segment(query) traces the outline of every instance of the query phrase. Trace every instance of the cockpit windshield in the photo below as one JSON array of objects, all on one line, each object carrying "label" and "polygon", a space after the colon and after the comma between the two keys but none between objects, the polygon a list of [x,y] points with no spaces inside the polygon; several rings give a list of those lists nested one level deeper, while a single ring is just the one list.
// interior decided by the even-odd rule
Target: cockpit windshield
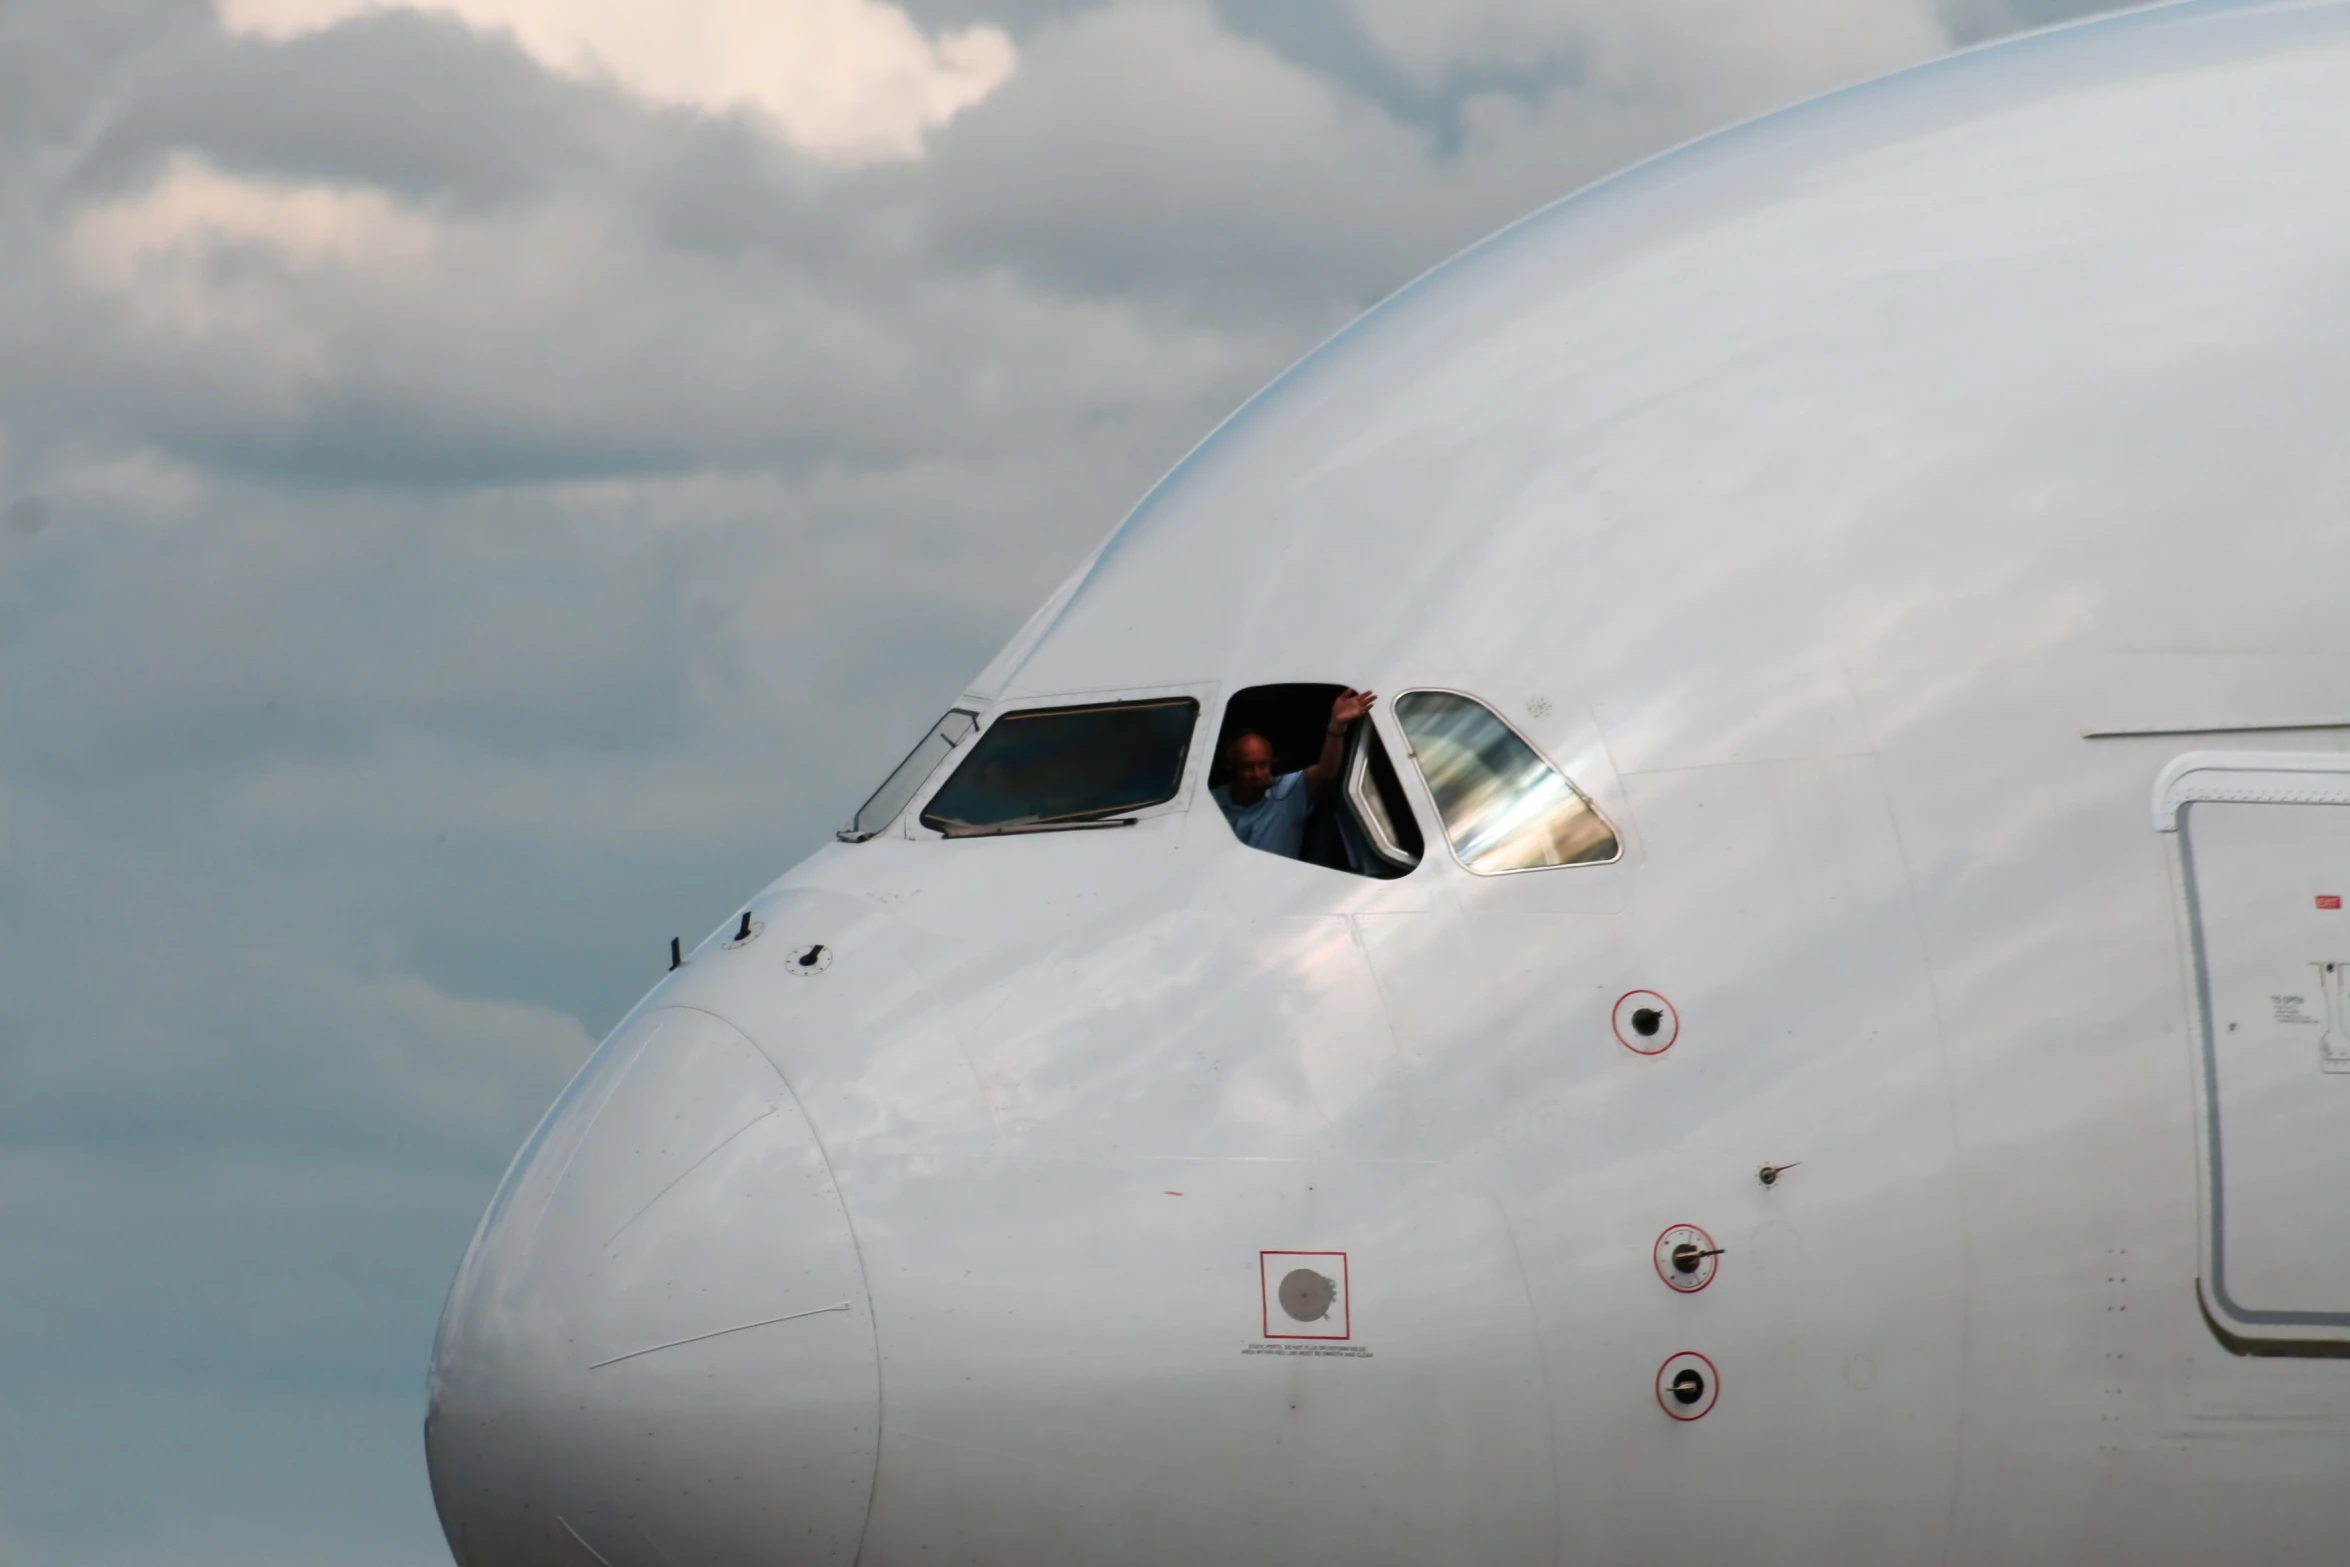
[{"label": "cockpit windshield", "polygon": [[1178,698],[1014,711],[997,718],[921,813],[921,825],[949,836],[967,836],[1107,823],[1174,798],[1180,787],[1200,704],[1192,698]]},{"label": "cockpit windshield", "polygon": [[1423,690],[1403,693],[1393,708],[1440,814],[1455,854],[1468,870],[1482,874],[1611,861],[1620,847],[1612,828],[1573,784],[1486,706],[1454,692]]},{"label": "cockpit windshield", "polygon": [[835,833],[843,842],[862,842],[877,835],[894,821],[921,785],[931,776],[945,756],[965,741],[979,727],[976,713],[956,708],[944,715],[860,808],[849,826]]}]

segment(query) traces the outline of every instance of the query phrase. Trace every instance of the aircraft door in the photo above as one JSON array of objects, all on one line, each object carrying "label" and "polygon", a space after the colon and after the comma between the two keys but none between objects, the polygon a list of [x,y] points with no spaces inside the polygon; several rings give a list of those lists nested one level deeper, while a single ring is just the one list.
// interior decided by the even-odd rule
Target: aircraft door
[{"label": "aircraft door", "polygon": [[2271,1353],[2338,1353],[2350,1340],[2350,908],[2350,755],[2193,753],[2171,764],[2156,787],[2155,826],[2176,836],[2198,1038],[2196,1067],[2202,1198],[2203,1301],[2214,1326],[2231,1347]]}]

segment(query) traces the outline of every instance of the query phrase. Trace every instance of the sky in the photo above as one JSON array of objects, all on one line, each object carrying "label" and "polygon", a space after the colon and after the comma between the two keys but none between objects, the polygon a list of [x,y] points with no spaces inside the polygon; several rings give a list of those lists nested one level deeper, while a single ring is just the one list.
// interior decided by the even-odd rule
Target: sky
[{"label": "sky", "polygon": [[1251,391],[1366,306],[1491,229],[1654,150],[1836,85],[2098,7],[2093,0],[428,0],[0,0],[0,1567],[446,1564],[421,1462],[422,1379],[443,1292],[504,1164],[568,1075],[662,969],[668,938],[706,933],[837,826],[1010,632],[1173,461]]}]

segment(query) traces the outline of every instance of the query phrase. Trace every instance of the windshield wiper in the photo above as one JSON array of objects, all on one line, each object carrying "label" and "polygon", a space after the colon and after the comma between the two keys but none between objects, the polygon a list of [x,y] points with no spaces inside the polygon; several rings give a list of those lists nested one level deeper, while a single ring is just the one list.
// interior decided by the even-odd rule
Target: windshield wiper
[{"label": "windshield wiper", "polygon": [[1138,817],[1123,817],[1069,822],[1032,822],[985,826],[950,826],[942,830],[943,837],[956,839],[1126,827],[1137,825]]}]

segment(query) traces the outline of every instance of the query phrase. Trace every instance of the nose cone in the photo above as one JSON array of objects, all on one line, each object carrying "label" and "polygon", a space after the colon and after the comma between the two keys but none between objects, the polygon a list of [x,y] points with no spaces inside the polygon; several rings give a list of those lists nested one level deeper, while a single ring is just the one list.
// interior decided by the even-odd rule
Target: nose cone
[{"label": "nose cone", "polygon": [[607,1042],[563,1096],[509,1173],[462,1266],[445,1311],[433,1365],[426,1429],[428,1468],[444,1527],[460,1567],[686,1567],[854,1562],[875,1474],[879,1373],[869,1303],[847,1218],[809,1124],[779,1075],[741,1033],[707,1012],[671,1007],[642,1014]]}]

